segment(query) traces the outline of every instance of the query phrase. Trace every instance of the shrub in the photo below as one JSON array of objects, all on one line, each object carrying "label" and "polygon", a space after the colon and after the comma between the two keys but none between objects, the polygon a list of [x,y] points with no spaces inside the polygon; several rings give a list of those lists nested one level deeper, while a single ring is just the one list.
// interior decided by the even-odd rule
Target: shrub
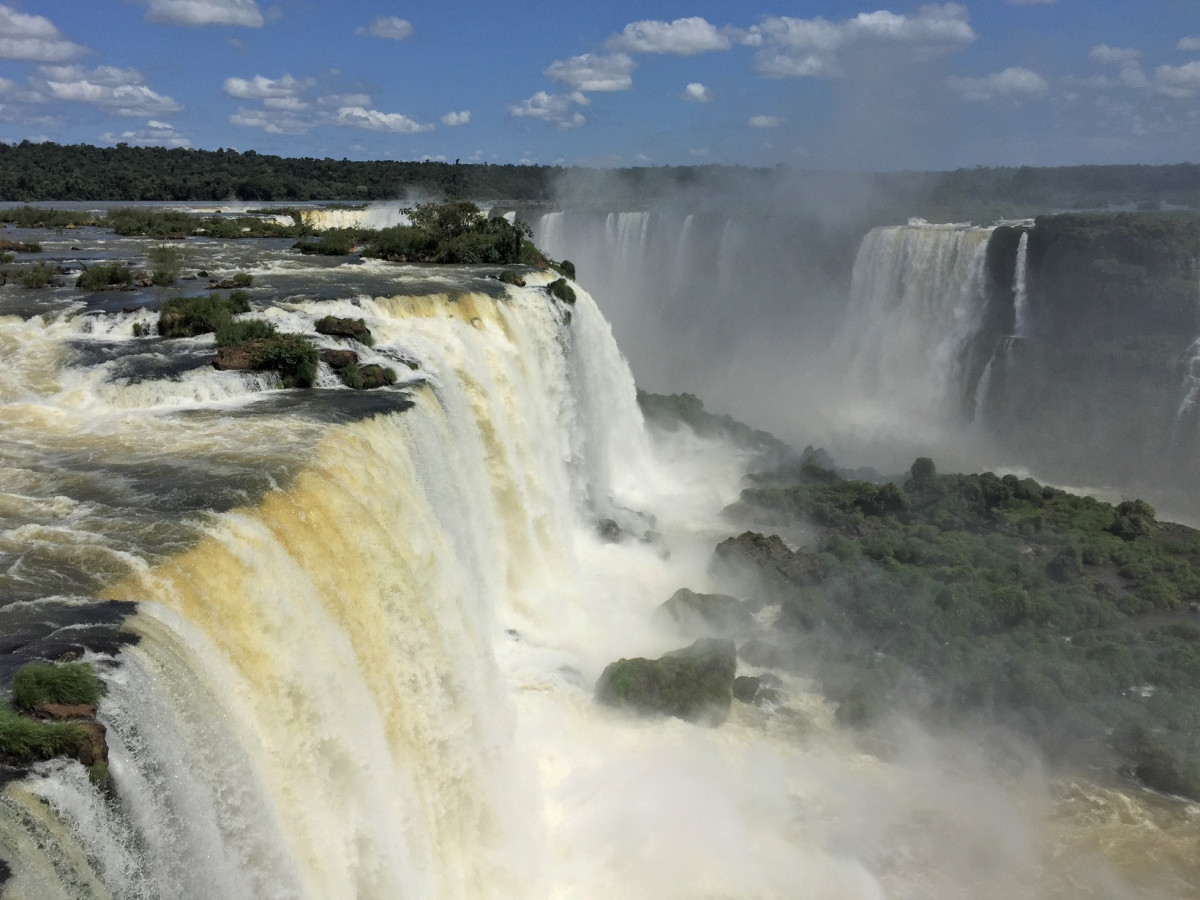
[{"label": "shrub", "polygon": [[149,325],[141,322],[134,322],[132,328],[133,337],[143,337],[151,335],[151,329]]},{"label": "shrub", "polygon": [[232,320],[220,326],[215,332],[216,342],[219,347],[232,346],[250,341],[267,339],[276,333],[274,325],[269,322],[259,319],[247,319],[245,320]]},{"label": "shrub", "polygon": [[230,280],[231,284],[236,288],[245,288],[250,286],[253,282],[253,276],[249,273],[243,271],[239,271],[234,274]]},{"label": "shrub", "polygon": [[575,293],[568,283],[565,278],[560,278],[546,286],[550,295],[568,304],[574,304],[576,301]]},{"label": "shrub", "polygon": [[560,262],[551,264],[554,269],[559,272],[567,278],[573,281],[577,280],[575,265],[570,261],[565,259]]},{"label": "shrub", "polygon": [[43,262],[38,264],[24,271],[21,275],[21,285],[28,289],[40,289],[55,285],[57,281],[53,268]]},{"label": "shrub", "polygon": [[248,297],[237,296],[237,291],[227,297],[217,294],[212,294],[186,298],[170,298],[161,307],[158,328],[159,335],[170,338],[189,337],[216,331],[230,322],[234,314],[249,311]]},{"label": "shrub", "polygon": [[59,665],[29,664],[16,671],[13,681],[13,702],[19,708],[32,711],[47,703],[71,705],[84,704],[95,704],[103,694],[103,686],[90,666],[84,662]]},{"label": "shrub", "polygon": [[526,281],[515,272],[505,268],[498,276],[498,280],[505,284],[521,287],[525,287]]},{"label": "shrub", "polygon": [[77,279],[76,287],[84,290],[97,291],[125,287],[133,283],[133,276],[129,267],[118,263],[97,264],[85,269]]},{"label": "shrub", "polygon": [[79,726],[64,724],[48,723],[21,716],[9,709],[0,708],[0,755],[14,762],[31,762],[75,753],[85,739],[85,732]]},{"label": "shrub", "polygon": [[239,314],[249,312],[251,308],[250,303],[250,294],[244,290],[238,289],[230,292],[228,296],[228,301],[232,314]]},{"label": "shrub", "polygon": [[163,286],[173,284],[179,275],[187,255],[186,251],[180,247],[162,244],[148,249],[147,256],[151,269],[151,279],[153,284]]},{"label": "shrub", "polygon": [[276,333],[263,340],[252,356],[251,363],[254,369],[276,371],[281,377],[285,387],[311,387],[316,377],[319,354],[317,348],[310,342],[299,335]]}]

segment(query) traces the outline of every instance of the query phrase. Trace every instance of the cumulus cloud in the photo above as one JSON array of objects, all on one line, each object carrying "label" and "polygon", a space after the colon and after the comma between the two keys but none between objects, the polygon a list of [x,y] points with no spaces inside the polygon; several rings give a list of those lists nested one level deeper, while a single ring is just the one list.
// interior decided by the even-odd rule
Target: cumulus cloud
[{"label": "cumulus cloud", "polygon": [[101,136],[101,140],[107,143],[125,143],[136,146],[190,147],[191,143],[189,139],[178,133],[171,124],[156,120],[149,120],[145,129],[139,130],[127,130],[118,134],[111,132],[107,132]]},{"label": "cumulus cloud", "polygon": [[259,128],[269,134],[303,134],[320,123],[311,116],[300,116],[286,110],[256,109],[240,108],[228,117],[228,121],[232,124],[244,127]]},{"label": "cumulus cloud", "polygon": [[444,125],[452,127],[469,124],[471,119],[471,114],[469,110],[465,110],[457,112],[452,111],[443,115],[440,120]]},{"label": "cumulus cloud", "polygon": [[42,16],[22,14],[6,5],[0,4],[0,58],[5,59],[47,63],[63,62],[87,51],[86,47],[66,40],[50,20]]},{"label": "cumulus cloud", "polygon": [[997,100],[1006,100],[1014,102],[1041,97],[1048,91],[1048,85],[1044,78],[1029,69],[1018,67],[1011,67],[999,72],[980,78],[952,77],[947,80],[950,88],[967,100],[987,102]]},{"label": "cumulus cloud", "polygon": [[609,38],[607,45],[610,49],[635,53],[671,54],[687,56],[705,52],[727,50],[733,45],[729,34],[721,31],[701,17],[689,17],[670,21],[645,20],[627,24],[622,32]]},{"label": "cumulus cloud", "polygon": [[1132,48],[1117,48],[1102,44],[1093,47],[1089,52],[1089,58],[1103,64],[1126,65],[1138,62],[1141,56],[1141,52]]},{"label": "cumulus cloud", "polygon": [[627,90],[632,87],[632,72],[637,65],[627,53],[617,53],[610,55],[585,54],[554,62],[545,70],[545,74],[552,79],[563,83],[576,92],[599,92]]},{"label": "cumulus cloud", "polygon": [[1176,46],[1176,50],[1187,52],[1196,52],[1200,51],[1200,37],[1185,37],[1180,40]]},{"label": "cumulus cloud", "polygon": [[756,115],[748,118],[748,126],[755,128],[772,128],[777,127],[785,121],[782,117],[765,115]]},{"label": "cumulus cloud", "polygon": [[358,28],[355,33],[360,36],[369,36],[400,41],[406,40],[413,35],[414,29],[411,23],[398,17],[390,16],[381,16],[375,18],[366,26]]},{"label": "cumulus cloud", "polygon": [[510,115],[517,118],[528,118],[553,124],[562,129],[579,127],[585,124],[586,118],[573,106],[586,105],[590,102],[583,94],[577,91],[569,94],[552,94],[540,91],[522,102],[509,105]]},{"label": "cumulus cloud", "polygon": [[264,23],[264,17],[255,0],[148,0],[148,9],[145,17],[147,21],[168,25],[191,26],[225,25],[249,27],[261,27]]},{"label": "cumulus cloud", "polygon": [[1189,98],[1200,94],[1200,61],[1196,61],[1176,67],[1165,65],[1156,68],[1153,84],[1155,90],[1160,94],[1174,98]]},{"label": "cumulus cloud", "polygon": [[179,111],[184,107],[170,97],[156,92],[148,87],[143,76],[137,70],[107,66],[98,67],[90,70],[78,65],[64,66],[48,66],[40,68],[40,77],[30,79],[37,99],[87,103],[120,115],[137,116],[159,115]]},{"label": "cumulus cloud", "polygon": [[433,131],[434,125],[420,123],[402,114],[396,113],[387,113],[358,106],[338,108],[334,121],[337,125],[360,128],[379,132],[411,134]]},{"label": "cumulus cloud", "polygon": [[[231,77],[224,80],[223,89],[226,94],[237,99],[260,99],[266,101],[298,101],[300,95],[314,85],[311,80],[300,81],[288,73],[278,79],[272,79],[258,74],[250,79]],[[276,108],[286,108],[281,105]]]},{"label": "cumulus cloud", "polygon": [[796,77],[837,78],[847,75],[841,56],[856,50],[877,51],[885,47],[902,49],[916,62],[957,51],[974,41],[976,36],[969,23],[966,7],[955,3],[922,6],[914,14],[897,14],[884,10],[868,13],[837,23],[822,18],[806,19],[769,16],[745,35],[743,43],[761,48],[756,55],[755,67],[763,76],[775,78]]},{"label": "cumulus cloud", "polygon": [[686,85],[682,95],[682,99],[693,102],[700,102],[704,103],[712,101],[712,95],[710,89],[703,84],[694,82]]}]

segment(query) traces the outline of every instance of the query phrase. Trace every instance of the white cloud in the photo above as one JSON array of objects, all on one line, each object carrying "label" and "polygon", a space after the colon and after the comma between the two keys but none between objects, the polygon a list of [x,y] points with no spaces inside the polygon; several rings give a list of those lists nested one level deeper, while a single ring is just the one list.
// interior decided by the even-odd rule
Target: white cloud
[{"label": "white cloud", "polygon": [[408,39],[413,35],[414,29],[411,23],[398,17],[390,16],[381,16],[372,20],[368,26],[358,28],[355,33],[360,36],[370,36],[401,41]]},{"label": "white cloud", "polygon": [[550,94],[540,90],[529,98],[519,103],[509,105],[510,116],[521,118],[529,118],[554,124],[563,129],[579,127],[585,124],[586,118],[577,110],[572,107],[576,105],[587,105],[589,101],[585,96],[577,91],[570,94]]},{"label": "white cloud", "polygon": [[87,48],[65,39],[50,20],[42,16],[21,14],[8,6],[0,4],[0,58],[7,59],[47,63],[62,62],[86,52]]},{"label": "white cloud", "polygon": [[145,116],[180,111],[183,107],[171,97],[157,93],[148,87],[143,76],[137,70],[103,66],[90,70],[77,66],[47,66],[40,69],[41,77],[30,79],[37,99],[87,103],[120,115]]},{"label": "white cloud", "polygon": [[689,101],[706,103],[712,100],[711,90],[701,83],[688,83],[685,88],[682,94],[682,99]]},{"label": "white cloud", "polygon": [[1176,46],[1176,50],[1187,52],[1196,52],[1200,51],[1200,37],[1185,37],[1180,40]]},{"label": "white cloud", "polygon": [[274,100],[295,99],[315,83],[311,80],[300,81],[287,73],[279,79],[272,79],[257,74],[251,79],[231,77],[224,80],[223,89],[226,94],[237,99],[261,99],[265,101]]},{"label": "white cloud", "polygon": [[678,18],[672,22],[645,20],[627,24],[622,32],[609,38],[607,45],[610,49],[638,53],[672,54],[687,56],[705,52],[727,50],[733,45],[728,34],[721,31],[701,17]]},{"label": "white cloud", "polygon": [[902,48],[916,62],[957,51],[974,41],[976,36],[969,24],[966,7],[955,3],[921,6],[914,15],[898,14],[884,10],[868,13],[837,23],[820,18],[808,19],[769,16],[747,33],[742,43],[763,48],[756,55],[756,69],[765,76],[774,78],[795,77],[837,78],[846,76],[840,55],[859,49],[875,52],[884,47]]},{"label": "white cloud", "polygon": [[1154,87],[1157,92],[1163,95],[1174,98],[1189,98],[1200,94],[1200,61],[1196,61],[1177,67],[1162,65],[1155,70]]},{"label": "white cloud", "polygon": [[15,82],[11,81],[11,80],[0,77],[0,95],[8,92],[15,88]]},{"label": "white cloud", "polygon": [[785,121],[782,117],[763,115],[758,115],[748,118],[748,126],[755,128],[772,128],[777,127]]},{"label": "white cloud", "polygon": [[264,18],[255,0],[148,0],[148,8],[145,19],[160,24],[187,26],[228,25],[232,26],[259,27],[264,24]]},{"label": "white cloud", "polygon": [[958,77],[947,78],[948,86],[965,99],[984,102],[996,100],[1008,100],[1014,102],[1043,96],[1048,90],[1048,85],[1045,79],[1031,70],[1019,67],[1011,67],[999,72],[980,78]]},{"label": "white cloud", "polygon": [[1132,48],[1117,48],[1102,44],[1093,47],[1089,52],[1089,58],[1103,64],[1126,65],[1137,63],[1141,56],[1141,52]]},{"label": "white cloud", "polygon": [[465,110],[458,112],[449,112],[443,115],[440,120],[444,125],[452,127],[469,124],[471,119],[471,114],[469,110]]},{"label": "white cloud", "polygon": [[552,63],[544,72],[552,79],[561,82],[578,92],[598,92],[627,90],[632,87],[632,72],[637,65],[630,56],[624,53],[616,53],[609,56],[585,54]]},{"label": "white cloud", "polygon": [[240,108],[227,118],[230,123],[238,126],[260,128],[270,134],[303,134],[320,122],[310,117],[301,117],[285,110],[254,109]]},{"label": "white cloud", "polygon": [[379,132],[412,134],[433,131],[434,125],[420,123],[404,115],[397,113],[387,113],[358,106],[347,106],[338,109],[334,123],[343,126],[356,127]]},{"label": "white cloud", "polygon": [[191,147],[191,141],[179,133],[168,123],[150,119],[145,130],[127,130],[118,134],[107,132],[101,136],[101,140],[107,143],[125,143],[136,146]]}]

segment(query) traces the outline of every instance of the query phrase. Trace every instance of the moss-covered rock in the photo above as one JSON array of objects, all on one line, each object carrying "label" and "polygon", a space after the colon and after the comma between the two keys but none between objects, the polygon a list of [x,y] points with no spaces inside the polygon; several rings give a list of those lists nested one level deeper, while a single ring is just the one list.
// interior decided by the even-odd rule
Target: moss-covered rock
[{"label": "moss-covered rock", "polygon": [[710,593],[699,593],[682,587],[657,609],[655,615],[662,622],[669,623],[686,635],[737,632],[753,627],[754,622],[752,613],[743,601],[731,595]]},{"label": "moss-covered rock", "polygon": [[367,346],[373,346],[373,337],[364,320],[360,318],[356,319],[327,316],[315,322],[315,329],[319,334],[349,338],[357,341]]},{"label": "moss-covered rock", "polygon": [[698,640],[689,647],[667,653],[655,661],[643,658],[622,659],[606,667],[596,685],[596,700],[605,705],[625,708],[644,713],[658,713],[712,726],[720,725],[728,715],[733,696],[733,683],[737,666],[734,641],[706,638]]}]

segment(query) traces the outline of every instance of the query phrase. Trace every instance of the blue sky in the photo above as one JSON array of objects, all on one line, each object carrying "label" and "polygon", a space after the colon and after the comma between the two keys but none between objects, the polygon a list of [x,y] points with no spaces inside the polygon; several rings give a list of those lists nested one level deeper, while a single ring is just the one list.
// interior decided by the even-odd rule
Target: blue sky
[{"label": "blue sky", "polygon": [[981,0],[953,3],[762,0],[762,6],[724,0],[583,3],[531,0],[483,3],[280,0],[9,0],[0,3],[0,139],[247,149],[292,156],[423,159],[578,165],[736,164],[888,169],[932,169],[979,165],[1197,161],[1200,157],[1200,0]]}]

